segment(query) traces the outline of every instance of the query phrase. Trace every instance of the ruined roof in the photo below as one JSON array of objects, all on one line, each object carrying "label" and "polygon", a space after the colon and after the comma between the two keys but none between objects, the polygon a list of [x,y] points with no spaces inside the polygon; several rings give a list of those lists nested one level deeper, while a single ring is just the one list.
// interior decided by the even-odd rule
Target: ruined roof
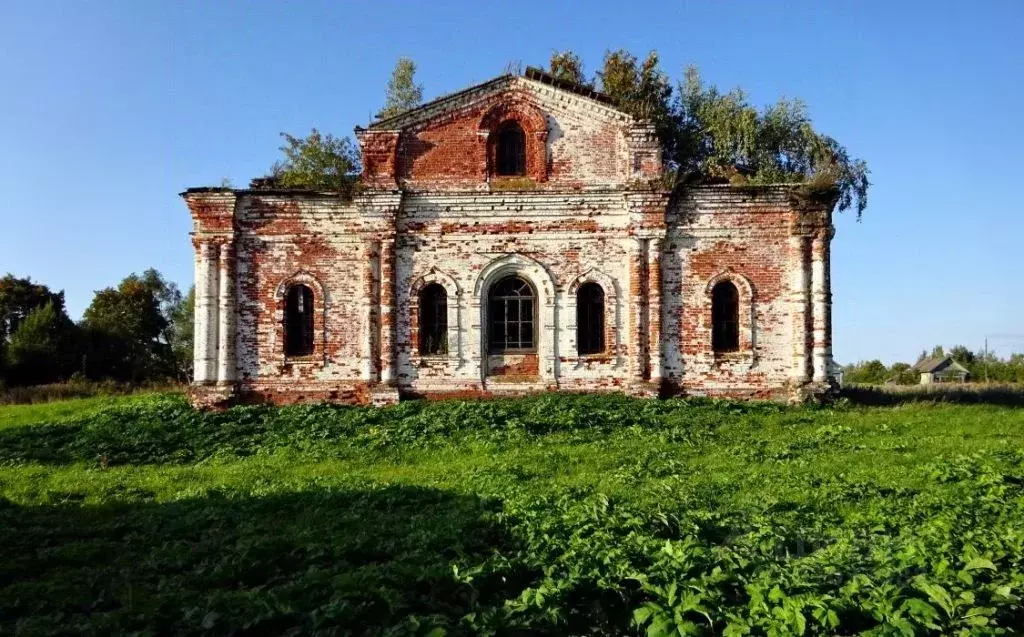
[{"label": "ruined roof", "polygon": [[966,373],[968,370],[948,356],[929,358],[921,361],[914,365],[913,370],[925,373],[934,373],[943,371],[950,368]]},{"label": "ruined roof", "polygon": [[558,78],[535,67],[527,67],[525,74],[526,78],[530,79],[597,100],[597,101],[609,104],[613,104],[612,98],[606,94],[595,90],[591,87],[587,86],[581,84]]},{"label": "ruined roof", "polygon": [[[453,105],[477,93],[483,94],[509,87],[515,82],[530,81],[573,94],[597,103],[606,109],[626,115],[623,111],[617,108],[609,96],[586,86],[557,78],[535,67],[528,67],[523,75],[504,74],[492,79],[440,97],[397,115],[385,118],[371,123],[366,129],[373,130],[394,130],[426,118],[429,112],[450,104]],[[356,131],[365,130],[361,127],[356,127]]]}]

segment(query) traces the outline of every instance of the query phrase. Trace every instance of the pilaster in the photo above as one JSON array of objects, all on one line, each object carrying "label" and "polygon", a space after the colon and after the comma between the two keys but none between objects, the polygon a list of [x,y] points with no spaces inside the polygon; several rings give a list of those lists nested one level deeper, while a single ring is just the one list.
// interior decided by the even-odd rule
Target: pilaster
[{"label": "pilaster", "polygon": [[217,356],[217,384],[228,385],[233,383],[235,375],[235,350],[234,343],[235,327],[233,263],[234,250],[232,245],[226,242],[219,245],[218,290],[218,300],[217,305],[219,318],[217,333],[218,337]]},{"label": "pilaster", "polygon": [[830,226],[817,230],[812,241],[811,260],[813,318],[812,341],[813,363],[813,381],[817,383],[828,381],[828,370],[831,360],[831,298],[830,275],[830,243],[834,231]]},{"label": "pilaster", "polygon": [[649,362],[649,379],[659,389],[663,375],[662,316],[662,299],[663,295],[662,284],[663,279],[662,266],[662,260],[664,240],[658,236],[647,240],[648,310],[648,340]]}]

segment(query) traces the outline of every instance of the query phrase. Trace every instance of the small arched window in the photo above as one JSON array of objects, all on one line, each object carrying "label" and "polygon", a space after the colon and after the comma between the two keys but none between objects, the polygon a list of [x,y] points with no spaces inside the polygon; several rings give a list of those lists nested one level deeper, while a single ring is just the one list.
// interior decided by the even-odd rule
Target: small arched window
[{"label": "small arched window", "polygon": [[286,356],[307,356],[313,354],[314,348],[314,336],[313,295],[312,291],[308,286],[299,284],[289,287],[285,301],[285,313],[284,320],[285,336],[284,340]]},{"label": "small arched window", "polygon": [[712,291],[712,347],[715,352],[735,352],[739,350],[739,294],[735,285],[729,281],[721,281],[715,285]]},{"label": "small arched window", "polygon": [[447,325],[447,293],[443,286],[433,282],[422,289],[419,296],[419,350],[421,355],[439,355],[446,354],[448,350]]},{"label": "small arched window", "polygon": [[577,337],[578,353],[582,355],[601,353],[605,351],[604,325],[605,302],[603,288],[598,284],[591,281],[580,286],[577,293]]},{"label": "small arched window", "polygon": [[496,174],[500,176],[518,176],[525,175],[526,170],[525,135],[523,129],[516,121],[505,122],[499,129],[497,136],[496,161]]},{"label": "small arched window", "polygon": [[510,350],[534,350],[536,341],[534,330],[534,302],[535,296],[532,288],[525,280],[512,276],[501,280],[492,287],[489,297],[489,352],[498,353]]}]

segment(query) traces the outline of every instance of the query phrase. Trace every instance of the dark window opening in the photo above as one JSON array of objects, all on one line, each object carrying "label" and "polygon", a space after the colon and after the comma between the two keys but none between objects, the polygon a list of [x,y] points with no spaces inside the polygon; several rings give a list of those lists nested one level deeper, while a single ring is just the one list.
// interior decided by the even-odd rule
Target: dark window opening
[{"label": "dark window opening", "polygon": [[533,350],[535,346],[535,297],[532,287],[522,279],[513,276],[503,279],[492,287],[489,297],[488,315],[489,319],[489,351],[495,353],[511,350]]},{"label": "dark window opening", "polygon": [[601,353],[605,351],[604,326],[604,293],[599,284],[590,282],[580,286],[577,295],[577,337],[578,351],[581,355]]},{"label": "dark window opening", "polygon": [[419,297],[419,350],[421,355],[439,355],[446,354],[448,350],[447,325],[447,293],[443,286],[434,282],[423,288]]},{"label": "dark window opening", "polygon": [[519,124],[513,121],[503,124],[498,132],[496,160],[496,171],[498,176],[518,176],[525,175],[526,170],[525,141],[525,134]]},{"label": "dark window opening", "polygon": [[313,294],[309,287],[302,285],[294,285],[288,289],[285,306],[285,355],[290,356],[307,356],[313,354],[314,342]]},{"label": "dark window opening", "polygon": [[735,352],[739,350],[739,296],[737,288],[732,282],[723,281],[715,285],[712,291],[712,347],[715,352]]}]

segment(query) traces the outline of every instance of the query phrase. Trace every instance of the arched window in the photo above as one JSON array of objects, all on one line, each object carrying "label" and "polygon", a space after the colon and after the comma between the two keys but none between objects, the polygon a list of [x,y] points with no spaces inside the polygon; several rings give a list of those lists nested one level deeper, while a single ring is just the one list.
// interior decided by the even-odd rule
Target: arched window
[{"label": "arched window", "polygon": [[531,286],[525,281],[512,275],[501,280],[492,287],[489,297],[489,352],[502,352],[510,350],[534,350],[536,341],[534,330],[535,295]]},{"label": "arched window", "polygon": [[447,327],[447,293],[443,286],[437,283],[432,283],[422,289],[419,296],[419,350],[421,355],[439,355],[446,354],[448,350]]},{"label": "arched window", "polygon": [[600,353],[605,351],[604,328],[604,320],[605,306],[604,291],[598,283],[589,282],[580,286],[577,293],[577,337],[578,353],[582,355]]},{"label": "arched window", "polygon": [[284,340],[286,356],[307,356],[313,354],[314,344],[313,293],[309,287],[300,284],[291,286],[288,290],[285,301],[285,311],[284,320],[285,336]]},{"label": "arched window", "polygon": [[715,352],[734,352],[739,350],[739,294],[735,285],[729,281],[721,281],[715,285],[712,291],[712,347]]},{"label": "arched window", "polygon": [[518,123],[513,120],[502,125],[498,131],[496,159],[496,173],[500,176],[517,176],[524,175],[526,170],[525,137],[524,131]]}]

